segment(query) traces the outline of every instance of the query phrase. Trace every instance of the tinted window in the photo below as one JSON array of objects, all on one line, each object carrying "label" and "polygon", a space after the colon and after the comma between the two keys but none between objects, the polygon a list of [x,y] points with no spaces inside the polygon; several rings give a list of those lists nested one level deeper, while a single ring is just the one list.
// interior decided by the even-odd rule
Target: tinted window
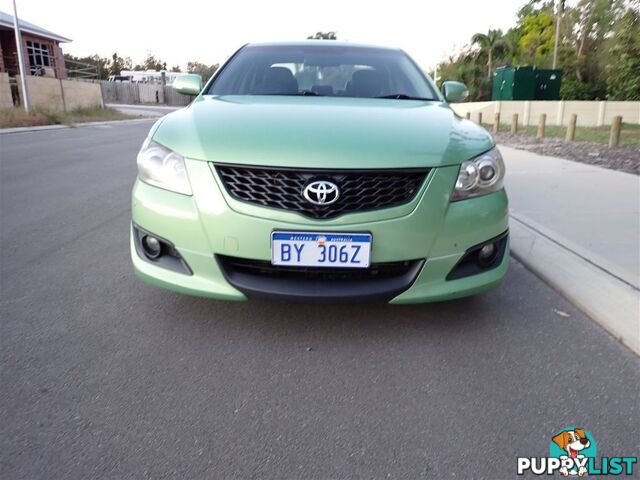
[{"label": "tinted window", "polygon": [[398,50],[358,47],[317,45],[299,46],[248,46],[240,50],[223,69],[208,89],[207,94],[214,95],[296,95],[309,94],[314,95],[370,98],[399,95],[428,99],[438,99],[423,74],[405,53]]}]

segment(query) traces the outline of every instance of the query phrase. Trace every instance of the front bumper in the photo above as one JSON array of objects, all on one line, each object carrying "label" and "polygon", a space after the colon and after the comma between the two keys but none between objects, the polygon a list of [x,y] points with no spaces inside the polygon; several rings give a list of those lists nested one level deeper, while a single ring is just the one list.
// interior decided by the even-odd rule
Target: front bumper
[{"label": "front bumper", "polygon": [[[415,199],[407,205],[385,210],[349,214],[330,220],[312,220],[297,214],[247,204],[230,198],[207,162],[186,160],[194,196],[185,196],[167,191],[136,181],[132,195],[132,218],[135,225],[171,242],[192,274],[167,269],[147,259],[136,248],[134,230],[131,235],[131,255],[135,270],[141,278],[150,284],[183,293],[225,300],[247,300],[244,292],[256,293],[238,286],[221,267],[215,256],[267,261],[271,258],[270,239],[272,230],[351,232],[369,231],[373,236],[372,263],[380,263],[419,260],[420,264],[410,280],[389,295],[376,297],[395,303],[416,303],[451,299],[483,292],[499,285],[505,275],[508,264],[508,247],[495,268],[462,278],[447,281],[447,276],[470,248],[504,233],[508,229],[506,193],[502,191],[472,199],[450,203],[449,196],[458,171],[456,166],[433,169]],[[324,293],[319,283],[316,295],[309,295],[308,299],[336,300],[328,287]],[[367,300],[375,297],[364,295],[344,296],[340,300]]]}]

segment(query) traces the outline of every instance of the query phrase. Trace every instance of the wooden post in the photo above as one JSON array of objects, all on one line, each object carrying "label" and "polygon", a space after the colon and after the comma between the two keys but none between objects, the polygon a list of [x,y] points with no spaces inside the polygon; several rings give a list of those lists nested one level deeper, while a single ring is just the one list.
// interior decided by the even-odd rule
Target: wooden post
[{"label": "wooden post", "polygon": [[615,116],[612,121],[610,135],[609,143],[609,147],[616,147],[619,145],[621,128],[622,122],[622,116]]},{"label": "wooden post", "polygon": [[566,134],[566,140],[569,141],[574,141],[575,137],[575,133],[577,120],[577,114],[573,113],[570,118]]},{"label": "wooden post", "polygon": [[160,103],[165,104],[167,103],[165,98],[166,82],[166,72],[162,70],[161,75],[161,79],[160,94],[161,92],[160,99]]},{"label": "wooden post", "polygon": [[546,120],[546,114],[542,113],[540,116],[537,132],[536,137],[536,139],[541,139],[544,137]]},{"label": "wooden post", "polygon": [[471,114],[470,112],[466,112],[465,117],[466,119],[470,119]]},{"label": "wooden post", "polygon": [[478,112],[478,124],[481,125],[482,125],[482,112]]},{"label": "wooden post", "polygon": [[497,112],[494,114],[493,133],[497,133],[499,132],[500,122],[500,114],[501,113]]},{"label": "wooden post", "polygon": [[518,115],[516,112],[512,117],[512,121],[511,126],[510,133],[515,134],[517,133],[518,129]]},{"label": "wooden post", "polygon": [[60,90],[62,99],[63,111],[66,112],[67,110],[66,100],[65,97],[63,83],[62,79],[60,79],[59,82]]}]

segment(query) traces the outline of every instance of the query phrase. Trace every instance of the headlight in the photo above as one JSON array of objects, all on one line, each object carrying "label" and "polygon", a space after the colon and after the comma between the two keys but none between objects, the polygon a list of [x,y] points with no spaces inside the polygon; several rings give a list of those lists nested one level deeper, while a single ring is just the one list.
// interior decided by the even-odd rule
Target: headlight
[{"label": "headlight", "polygon": [[138,174],[141,181],[168,190],[187,195],[191,195],[192,193],[183,157],[176,153],[147,138],[143,144],[137,156]]},{"label": "headlight", "polygon": [[474,197],[491,193],[502,189],[505,171],[504,163],[498,149],[494,147],[493,149],[475,158],[462,163],[453,193],[451,199],[453,201]]}]

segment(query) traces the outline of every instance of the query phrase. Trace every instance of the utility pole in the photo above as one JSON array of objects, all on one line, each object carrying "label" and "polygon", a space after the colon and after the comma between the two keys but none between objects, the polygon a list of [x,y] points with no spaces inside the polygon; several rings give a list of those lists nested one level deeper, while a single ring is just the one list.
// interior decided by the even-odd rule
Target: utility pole
[{"label": "utility pole", "polygon": [[556,69],[557,65],[557,55],[559,40],[559,34],[561,18],[564,8],[565,0],[559,0],[557,9],[556,13],[555,32],[554,48],[553,52],[552,69]]},{"label": "utility pole", "polygon": [[26,77],[25,65],[23,53],[23,44],[19,24],[16,4],[16,0],[13,0],[14,14],[14,25],[16,41],[16,45],[22,88],[22,102],[26,113],[28,114],[30,110],[30,105],[28,87]]}]

